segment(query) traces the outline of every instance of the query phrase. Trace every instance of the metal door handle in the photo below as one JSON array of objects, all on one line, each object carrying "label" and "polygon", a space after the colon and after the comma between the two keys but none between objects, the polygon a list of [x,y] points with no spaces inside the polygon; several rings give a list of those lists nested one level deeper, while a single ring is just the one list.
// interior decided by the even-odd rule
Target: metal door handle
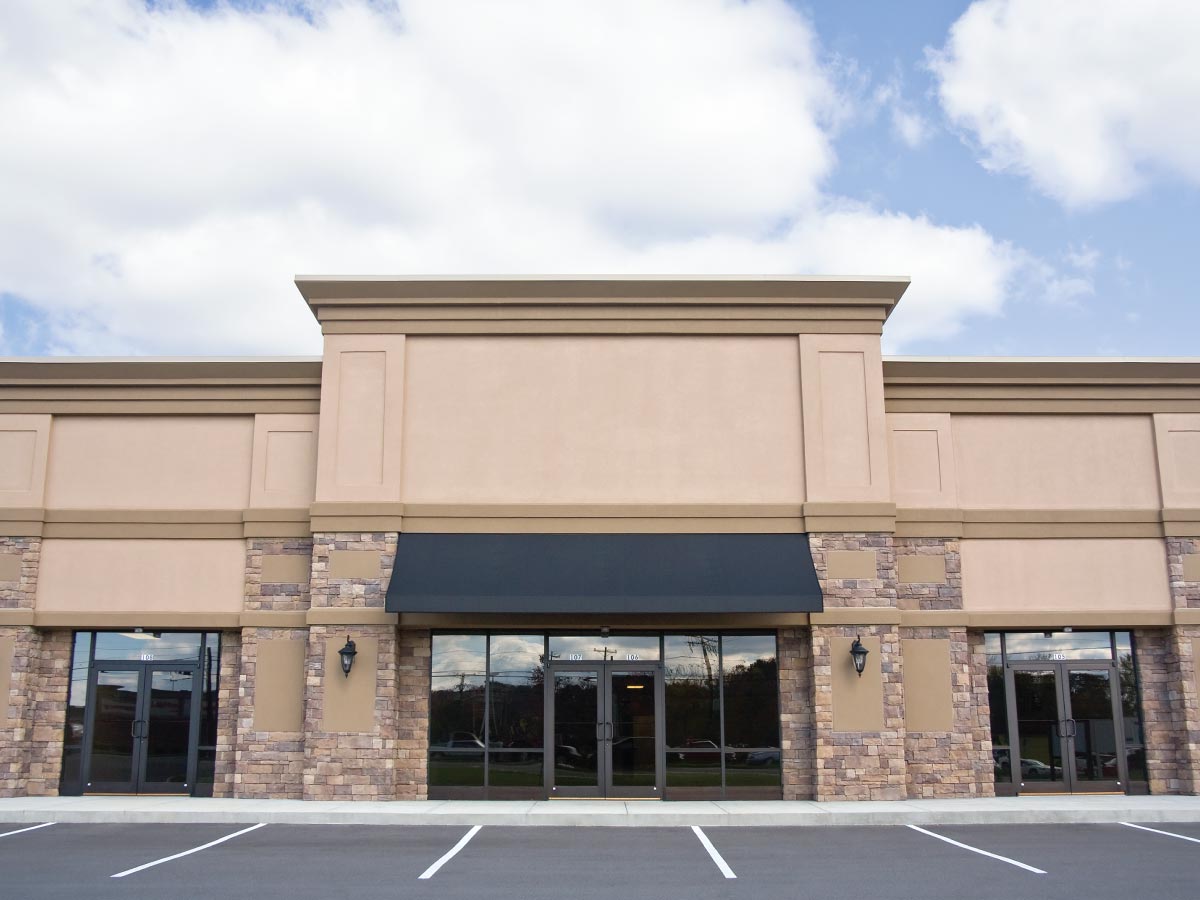
[{"label": "metal door handle", "polygon": [[1065,737],[1071,738],[1075,738],[1077,733],[1077,722],[1072,718],[1066,720],[1066,722],[1069,726],[1069,732]]},{"label": "metal door handle", "polygon": [[145,735],[139,732],[139,725],[146,725],[145,720],[135,719],[131,725],[131,736],[135,739],[144,739]]},{"label": "metal door handle", "polygon": [[613,726],[611,722],[606,722],[607,735],[605,739],[610,742],[613,740]]}]

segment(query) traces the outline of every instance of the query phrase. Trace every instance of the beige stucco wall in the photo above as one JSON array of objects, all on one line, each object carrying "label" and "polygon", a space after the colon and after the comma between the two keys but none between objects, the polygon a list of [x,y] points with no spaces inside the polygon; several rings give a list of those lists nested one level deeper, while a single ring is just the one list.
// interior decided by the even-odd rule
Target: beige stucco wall
[{"label": "beige stucco wall", "polygon": [[952,419],[959,502],[965,508],[1091,508],[1152,509],[1160,506],[1153,426],[1150,416],[1042,415],[954,415]]},{"label": "beige stucco wall", "polygon": [[249,505],[255,508],[272,508],[305,507],[312,503],[315,494],[318,415],[258,414],[254,420],[253,463]]},{"label": "beige stucco wall", "polygon": [[407,346],[402,483],[405,502],[798,502],[804,499],[803,450],[801,441],[799,348],[795,337],[409,337]]},{"label": "beige stucco wall", "polygon": [[46,539],[42,545],[36,604],[37,612],[177,612],[200,613],[240,612],[243,603],[245,560],[244,541],[238,540]]},{"label": "beige stucco wall", "polygon": [[52,424],[45,505],[56,508],[199,509],[242,509],[248,504],[254,424],[252,416],[103,416],[89,417],[55,416]]},{"label": "beige stucco wall", "polygon": [[964,540],[961,544],[964,608],[971,611],[1007,612],[1012,611],[1166,611],[1172,609],[1165,545],[1161,539],[1058,539]]}]

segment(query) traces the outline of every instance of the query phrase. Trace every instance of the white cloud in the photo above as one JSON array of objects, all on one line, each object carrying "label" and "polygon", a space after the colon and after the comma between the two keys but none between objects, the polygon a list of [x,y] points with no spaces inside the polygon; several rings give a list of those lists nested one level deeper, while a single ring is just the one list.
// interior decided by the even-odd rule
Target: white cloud
[{"label": "white cloud", "polygon": [[604,4],[547,0],[401,0],[393,5],[353,0],[320,5],[305,19],[273,5],[251,12],[222,7],[210,12],[129,0],[12,0],[0,9],[0,119],[10,124],[0,154],[0,292],[18,296],[46,320],[36,326],[46,346],[72,353],[188,353],[317,352],[318,332],[290,281],[294,272],[477,273],[783,273],[912,274],[918,277],[889,331],[889,344],[951,334],[971,315],[997,312],[1012,289],[1020,254],[977,227],[961,228],[838,201],[823,190],[835,162],[832,140],[846,106],[807,19],[781,0],[617,0]]},{"label": "white cloud", "polygon": [[1200,66],[1196,66],[1196,41],[1200,31],[1200,4],[1185,0],[976,0],[952,27],[944,48],[929,54],[929,64],[939,80],[939,96],[946,114],[978,143],[986,168],[1025,175],[1043,192],[1074,208],[1130,198],[1155,177],[1167,176],[1200,185],[1200,116]]},{"label": "white cloud", "polygon": [[927,121],[904,96],[900,77],[895,77],[876,88],[873,96],[873,104],[888,111],[893,135],[910,149],[916,149],[926,142],[931,135],[932,129]]}]

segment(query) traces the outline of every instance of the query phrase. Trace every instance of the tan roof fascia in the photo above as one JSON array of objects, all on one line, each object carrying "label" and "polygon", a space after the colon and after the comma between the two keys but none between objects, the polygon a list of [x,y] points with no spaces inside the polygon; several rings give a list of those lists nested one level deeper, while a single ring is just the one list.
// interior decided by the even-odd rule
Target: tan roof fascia
[{"label": "tan roof fascia", "polygon": [[1121,413],[1200,412],[1200,358],[921,358],[885,357],[883,366],[887,412],[1024,413]]},{"label": "tan roof fascia", "polygon": [[298,275],[294,282],[327,333],[363,333],[400,330],[407,333],[775,333],[814,330],[877,332],[909,285],[908,277],[859,278],[826,276],[342,276]]},{"label": "tan roof fascia", "polygon": [[0,413],[153,414],[219,414],[269,412],[317,412],[319,404],[322,362],[319,358],[37,358],[0,358]]}]

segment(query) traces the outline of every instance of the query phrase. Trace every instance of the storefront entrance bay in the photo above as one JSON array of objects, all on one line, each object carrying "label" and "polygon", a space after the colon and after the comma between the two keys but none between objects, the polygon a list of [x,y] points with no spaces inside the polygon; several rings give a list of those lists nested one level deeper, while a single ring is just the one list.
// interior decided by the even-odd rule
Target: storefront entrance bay
[{"label": "storefront entrance bay", "polygon": [[709,798],[780,799],[779,690],[774,634],[721,633],[695,634],[518,634],[493,632],[433,635],[428,792],[431,798],[530,799],[564,797],[690,799]]}]

